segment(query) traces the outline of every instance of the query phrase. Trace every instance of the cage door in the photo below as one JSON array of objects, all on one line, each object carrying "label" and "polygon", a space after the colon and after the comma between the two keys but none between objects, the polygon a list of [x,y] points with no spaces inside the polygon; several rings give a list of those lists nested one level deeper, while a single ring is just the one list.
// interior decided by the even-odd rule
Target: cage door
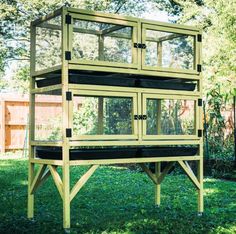
[{"label": "cage door", "polygon": [[72,23],[70,24],[69,47],[71,51],[71,63],[87,66],[97,66],[121,68],[130,68],[137,69],[138,65],[138,49],[133,46],[137,41],[138,33],[137,31],[138,25],[136,21],[132,21],[121,19],[114,19],[106,17],[80,14],[71,14],[72,18]]},{"label": "cage door", "polygon": [[198,31],[194,31],[175,28],[171,28],[166,26],[161,26],[146,24],[142,24],[142,41],[143,45],[145,45],[142,51],[142,69],[147,70],[158,71],[162,72],[181,73],[197,75],[200,72],[198,68],[200,48],[198,38]]},{"label": "cage door", "polygon": [[143,139],[164,139],[168,140],[175,139],[181,139],[186,140],[199,139],[198,135],[199,123],[199,108],[197,104],[197,98],[189,96],[173,95],[143,94],[143,115],[146,117],[143,121]]},{"label": "cage door", "polygon": [[134,140],[138,139],[138,127],[137,122],[134,118],[137,114],[137,93],[128,93],[108,91],[103,91],[81,90],[77,91],[73,90],[73,94],[72,103],[70,106],[70,119],[72,130],[72,136],[71,140]]}]

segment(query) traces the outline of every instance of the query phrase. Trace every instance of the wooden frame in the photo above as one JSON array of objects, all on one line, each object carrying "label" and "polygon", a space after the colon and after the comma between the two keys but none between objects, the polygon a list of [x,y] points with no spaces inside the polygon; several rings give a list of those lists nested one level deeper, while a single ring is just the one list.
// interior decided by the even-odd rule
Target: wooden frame
[{"label": "wooden frame", "polygon": [[[143,50],[142,57],[142,69],[147,70],[151,70],[163,72],[183,73],[188,74],[198,75],[199,73],[197,70],[197,64],[199,64],[199,55],[200,51],[199,50],[199,46],[197,42],[197,36],[199,32],[194,30],[190,30],[175,28],[171,28],[161,25],[154,25],[142,23],[142,43],[146,44],[147,41],[152,41],[158,43],[161,43],[166,40],[175,38],[177,36],[173,37],[174,36],[167,38],[168,37],[163,38],[158,41],[156,39],[148,38],[147,39],[146,32],[148,30],[152,31],[161,32],[172,33],[173,36],[175,33],[179,35],[189,36],[193,37],[193,69],[189,70],[190,69],[170,68],[162,67],[159,60],[158,65],[159,66],[153,67],[155,66],[149,66],[145,64],[146,52],[146,50]],[[162,55],[158,57],[161,59]]]},{"label": "wooden frame", "polygon": [[[87,15],[74,13],[71,13],[72,19],[72,24],[69,25],[70,31],[71,32],[69,36],[69,46],[73,51],[73,31],[77,31],[73,29],[75,19],[76,20],[85,20],[89,22],[103,23],[120,26],[118,27],[114,26],[116,30],[118,30],[122,27],[129,27],[133,29],[131,31],[132,35],[130,39],[131,39],[132,45],[138,41],[137,36],[137,22],[131,21],[127,21],[109,18],[110,17],[104,17]],[[100,66],[116,67],[120,68],[120,67],[133,69],[137,69],[138,63],[137,65],[138,57],[138,50],[131,46],[131,50],[132,62],[130,63],[126,63],[112,62],[103,60],[99,61],[90,60],[78,59],[74,59],[73,56],[73,52],[72,54],[72,58],[70,62],[70,63],[74,64],[85,65]],[[83,33],[95,35],[99,36],[103,36],[103,37],[109,33],[110,32],[106,29],[107,30],[93,31],[84,30],[83,29]],[[113,37],[121,38],[125,38],[126,39],[122,34],[118,34],[114,35],[113,33]],[[103,41],[103,47],[104,45],[104,39]],[[99,55],[100,59],[102,58]],[[80,32],[82,31],[82,30],[78,31]],[[111,28],[110,31],[111,33]]]},{"label": "wooden frame", "polygon": [[[201,43],[197,40],[197,36],[201,34],[201,30],[197,29],[198,28],[182,25],[172,24],[155,21],[139,19],[139,18],[119,16],[112,14],[107,14],[71,8],[63,8],[60,10],[56,11],[52,14],[32,22],[32,27],[41,27],[42,23],[49,28],[53,30],[63,30],[63,29],[46,23],[46,21],[61,15],[63,21],[66,17],[62,17],[62,12],[67,12],[67,15],[71,16],[71,22],[63,25],[68,28],[68,32],[67,37],[63,37],[63,39],[68,46],[66,50],[62,48],[62,55],[64,56],[66,51],[72,52],[71,58],[68,62],[70,69],[83,70],[110,72],[114,72],[145,75],[177,78],[186,79],[199,80],[200,72],[196,70],[198,64],[200,64],[201,50]],[[72,43],[73,39],[73,30],[74,20],[84,20],[93,22],[108,23],[118,25],[112,29],[108,30],[100,30],[74,29],[78,32],[96,35],[99,37],[109,33],[113,30],[117,30],[121,27],[132,27],[132,43],[131,47],[132,63],[124,63],[103,61],[100,56],[101,61],[86,60],[80,59],[73,59],[73,47]],[[145,56],[145,48],[134,48],[134,43],[145,43],[146,39],[145,30],[148,29],[157,30],[193,36],[194,38],[194,70],[174,69],[166,68],[159,66],[158,67],[144,66]],[[37,71],[33,68],[32,76],[38,76],[52,72],[62,67],[63,64]],[[110,35],[119,38],[127,38],[120,33]]]},{"label": "wooden frame", "polygon": [[[197,104],[198,99],[199,98],[188,95],[175,95],[175,92],[171,95],[165,94],[151,94],[145,93],[141,96],[143,96],[143,102],[142,106],[143,110],[143,115],[147,115],[147,99],[160,100],[165,100],[163,99],[170,100],[181,100],[194,101],[194,114],[193,119],[194,117],[194,122],[195,134],[191,135],[163,135],[158,133],[157,135],[147,135],[147,120],[143,121],[143,131],[142,138],[147,140],[151,140],[156,139],[156,140],[160,139],[165,140],[163,139],[169,140],[178,139],[182,139],[182,140],[186,139],[190,140],[199,139],[197,135],[197,131],[200,127],[199,122],[199,112],[200,108]],[[160,119],[157,123],[159,122],[160,125]]]},{"label": "wooden frame", "polygon": [[[78,140],[125,140],[123,139],[132,140],[138,139],[138,125],[137,121],[134,120],[133,116],[138,114],[137,113],[137,94],[135,93],[119,92],[111,91],[107,91],[105,87],[101,90],[93,90],[73,89],[72,93],[72,97],[79,95],[80,96],[87,97],[85,96],[94,97],[99,97],[97,98],[103,97],[130,98],[132,99],[132,130],[133,130],[132,134],[126,135],[107,135],[103,134],[89,135],[79,135],[74,136],[72,131],[72,135],[71,140],[75,141]],[[73,129],[73,97],[70,103],[70,109],[69,113],[70,117],[70,128]]]},{"label": "wooden frame", "polygon": [[[155,195],[155,204],[160,206],[161,183],[172,167],[176,162],[180,164],[186,174],[194,184],[198,192],[198,211],[201,215],[203,211],[203,142],[202,137],[157,138],[147,139],[143,135],[144,126],[140,120],[135,125],[135,138],[131,139],[123,136],[119,139],[115,136],[108,141],[102,134],[95,140],[89,137],[82,140],[78,138],[73,139],[67,136],[66,129],[71,128],[72,124],[72,101],[67,99],[67,92],[72,92],[72,94],[87,95],[99,95],[99,105],[102,106],[103,98],[110,95],[120,96],[125,95],[135,99],[135,109],[133,114],[143,115],[145,110],[144,102],[144,98],[149,96],[158,97],[165,97],[171,93],[172,97],[180,99],[184,97],[193,100],[201,99],[202,91],[202,72],[190,72],[175,70],[160,69],[154,70],[146,70],[142,68],[142,58],[145,53],[143,49],[139,48],[132,49],[133,63],[135,64],[127,67],[122,64],[101,62],[73,61],[65,57],[65,51],[72,52],[72,46],[73,18],[113,23],[121,27],[125,25],[133,27],[133,43],[140,43],[145,42],[143,33],[142,26],[155,29],[168,30],[175,33],[182,32],[192,35],[201,35],[201,31],[196,28],[188,26],[171,24],[140,19],[132,17],[128,17],[63,7],[51,14],[35,21],[31,23],[31,39],[30,54],[31,58],[30,81],[30,124],[29,147],[28,192],[28,218],[34,218],[34,197],[35,193],[44,183],[49,176],[52,176],[54,182],[62,199],[63,205],[63,227],[66,229],[70,228],[70,205],[72,200],[100,165],[110,165],[120,163],[136,163],[140,165],[154,183]],[[78,85],[69,83],[69,72],[71,69],[97,72],[126,73],[135,75],[156,76],[159,80],[163,77],[176,78],[183,80],[198,81],[198,90],[193,92],[156,89],[122,87],[93,85]],[[173,157],[173,156],[141,158],[105,159],[93,160],[70,160],[69,156],[71,147],[86,146],[101,146],[105,146],[140,146],[157,145],[161,146],[168,145],[197,145],[199,149],[198,155],[190,156],[183,156]],[[62,125],[63,133],[62,140],[57,142],[47,141],[38,141],[34,140],[35,128],[35,114],[34,110],[35,104],[35,95],[53,92],[59,89],[62,96]],[[47,25],[47,20],[54,18],[56,16],[61,16],[61,22],[62,38],[61,42],[62,54],[61,58],[62,64],[39,71],[35,71],[36,52],[36,27],[43,23]],[[62,160],[42,159],[36,157],[34,149],[38,146],[57,146],[62,147]],[[42,88],[37,88],[35,84],[37,78],[43,78],[50,74],[58,73],[60,71],[62,83],[58,85],[54,85]],[[90,165],[89,169],[70,190],[70,166]],[[201,64],[201,42],[195,40],[195,64]],[[196,128],[202,129],[202,107],[196,108]],[[103,58],[103,50],[104,42],[102,34],[99,38],[99,56]],[[187,161],[193,161],[197,163],[197,175],[194,175]],[[146,164],[151,162],[155,163],[155,173],[150,171]],[[161,162],[167,162],[167,166],[161,171]],[[57,171],[58,166],[62,168],[62,177]],[[68,15],[72,16],[71,23],[66,22]],[[111,28],[102,33],[108,33],[118,28]],[[39,165],[38,171],[35,170],[35,165]],[[91,30],[90,33],[98,33]],[[101,109],[99,115],[101,116],[102,112]]]}]

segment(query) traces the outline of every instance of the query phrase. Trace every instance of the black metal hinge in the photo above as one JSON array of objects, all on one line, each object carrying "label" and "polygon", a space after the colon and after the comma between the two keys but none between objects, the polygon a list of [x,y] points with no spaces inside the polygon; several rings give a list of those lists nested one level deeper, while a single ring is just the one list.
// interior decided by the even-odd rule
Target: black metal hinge
[{"label": "black metal hinge", "polygon": [[202,137],[202,130],[200,128],[198,131],[198,137]]},{"label": "black metal hinge", "polygon": [[65,51],[65,60],[71,60],[71,52],[69,51]]},{"label": "black metal hinge", "polygon": [[138,43],[134,43],[134,47],[137,48],[146,49],[146,44]]},{"label": "black metal hinge", "polygon": [[203,103],[202,99],[198,99],[198,106],[200,106],[200,108],[203,104]]},{"label": "black metal hinge", "polygon": [[67,14],[65,18],[65,23],[67,24],[71,24],[72,20],[72,19],[71,15]]},{"label": "black metal hinge", "polygon": [[197,40],[198,42],[202,42],[202,35],[200,34],[197,35]]},{"label": "black metal hinge", "polygon": [[72,132],[71,128],[66,128],[66,137],[69,137],[67,138],[72,137]]},{"label": "black metal hinge", "polygon": [[68,91],[66,93],[66,99],[67,101],[71,101],[72,99],[72,92]]},{"label": "black metal hinge", "polygon": [[200,72],[202,71],[202,65],[201,64],[197,64],[197,71]]},{"label": "black metal hinge", "polygon": [[147,116],[145,115],[134,115],[134,120],[146,120],[147,118]]}]

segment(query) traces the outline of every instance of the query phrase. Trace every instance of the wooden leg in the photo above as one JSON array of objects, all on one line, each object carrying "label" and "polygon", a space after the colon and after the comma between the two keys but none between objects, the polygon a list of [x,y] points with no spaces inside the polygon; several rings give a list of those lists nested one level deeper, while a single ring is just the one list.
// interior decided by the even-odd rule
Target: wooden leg
[{"label": "wooden leg", "polygon": [[70,227],[70,175],[69,156],[69,148],[65,146],[64,148],[63,146],[63,158],[65,159],[63,165],[63,226],[65,229],[69,229]]},{"label": "wooden leg", "polygon": [[[157,183],[155,185],[155,204],[158,206],[160,206],[161,189],[161,182],[157,179]],[[155,172],[156,178],[159,178],[159,177],[161,173],[161,162],[156,162],[155,165]]]},{"label": "wooden leg", "polygon": [[204,209],[203,194],[203,158],[201,158],[198,162],[198,174],[197,176],[199,181],[200,187],[198,190],[198,212],[200,216],[203,213]]},{"label": "wooden leg", "polygon": [[27,215],[29,219],[32,219],[34,216],[34,196],[35,195],[31,194],[31,186],[33,181],[34,171],[34,163],[29,162],[28,175],[28,206]]}]

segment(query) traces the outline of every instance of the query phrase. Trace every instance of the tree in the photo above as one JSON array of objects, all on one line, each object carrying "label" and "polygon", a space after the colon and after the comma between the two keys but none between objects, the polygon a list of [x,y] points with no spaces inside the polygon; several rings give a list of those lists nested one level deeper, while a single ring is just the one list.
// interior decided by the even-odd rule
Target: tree
[{"label": "tree", "polygon": [[[146,5],[157,2],[156,7],[163,8],[166,3],[160,0],[156,1],[152,0],[150,1],[146,0],[142,1],[136,0],[71,0],[64,1],[58,0],[40,0],[42,1],[34,0],[29,1],[21,0],[2,0],[0,7],[0,20],[1,24],[0,31],[0,71],[4,73],[5,67],[11,65],[11,61],[18,61],[19,69],[24,71],[18,71],[15,77],[15,81],[19,80],[24,86],[20,89],[24,91],[28,89],[26,80],[28,80],[29,74],[29,26],[31,21],[57,9],[64,5],[91,10],[116,13],[137,16],[146,11]],[[1,85],[4,86],[4,83],[1,78]],[[24,73],[26,77],[22,77],[22,73]]]},{"label": "tree", "polygon": [[206,0],[202,1],[202,4],[197,4],[196,1],[182,1],[178,1],[182,8],[182,12],[179,21],[181,23],[186,23],[199,26],[203,29],[203,58],[204,76],[203,80],[204,94],[207,100],[207,108],[206,112],[208,117],[208,125],[209,143],[211,147],[211,153],[221,157],[228,154],[229,157],[232,157],[233,151],[233,128],[232,130],[232,134],[225,135],[226,125],[226,121],[221,113],[226,109],[224,108],[231,106],[233,102],[233,98],[236,94],[236,89],[235,85],[236,79],[236,36],[235,32],[236,24],[236,1],[228,1],[220,0],[216,1],[212,0]]},{"label": "tree", "polygon": [[203,29],[203,54],[204,76],[205,95],[211,89],[216,87],[219,83],[221,87],[221,93],[225,93],[225,98],[228,99],[229,95],[233,95],[235,91],[234,82],[236,78],[236,55],[235,51],[236,45],[236,36],[235,32],[236,22],[236,1],[230,1],[218,0],[220,1],[209,0],[201,1],[201,4],[197,3],[200,1],[183,1],[181,0],[177,2],[182,6],[182,12],[178,23],[185,23],[198,26]]}]

